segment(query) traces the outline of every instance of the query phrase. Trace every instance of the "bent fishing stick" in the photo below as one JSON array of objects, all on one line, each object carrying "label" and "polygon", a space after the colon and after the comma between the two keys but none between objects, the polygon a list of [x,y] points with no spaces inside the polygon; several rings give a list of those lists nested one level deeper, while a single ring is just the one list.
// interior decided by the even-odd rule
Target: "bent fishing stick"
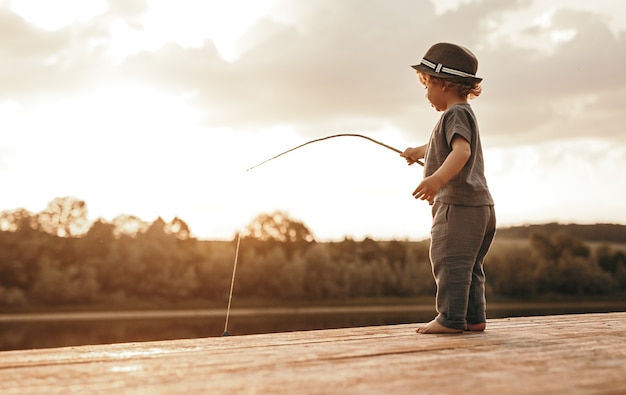
[{"label": "bent fishing stick", "polygon": [[[399,154],[404,152],[367,136],[359,134],[347,133],[343,133],[341,134],[330,135],[325,137],[312,140],[280,153],[266,160],[247,169],[246,171],[249,171],[266,163],[286,154],[313,143],[338,137],[359,137],[370,141],[395,152]],[[229,297],[224,328],[223,336],[229,336],[231,335],[228,329],[228,325],[231,307],[235,277],[240,246],[241,236],[240,232],[238,232],[236,249],[230,288]],[[421,160],[415,160],[415,162],[423,166],[425,165]]]},{"label": "bent fishing stick", "polygon": [[[280,153],[266,160],[247,169],[246,171],[249,171],[266,163],[286,154],[296,150],[310,144],[333,138],[340,137],[357,137],[365,139],[384,147],[395,152],[399,154],[404,152],[388,145],[369,137],[360,134],[346,133],[341,134],[336,134],[312,140]],[[424,166],[423,162],[419,160],[414,161],[420,165]]]}]

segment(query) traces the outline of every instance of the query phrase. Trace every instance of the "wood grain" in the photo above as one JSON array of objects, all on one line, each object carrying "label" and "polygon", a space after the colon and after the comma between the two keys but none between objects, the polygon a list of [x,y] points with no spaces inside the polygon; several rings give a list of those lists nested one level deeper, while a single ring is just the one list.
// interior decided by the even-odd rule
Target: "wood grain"
[{"label": "wood grain", "polygon": [[416,324],[296,332],[272,334],[74,347],[50,349],[0,352],[0,394],[217,394],[555,394],[626,394],[626,313],[607,313],[514,318],[490,320],[486,332],[449,335],[422,335],[414,333]]}]

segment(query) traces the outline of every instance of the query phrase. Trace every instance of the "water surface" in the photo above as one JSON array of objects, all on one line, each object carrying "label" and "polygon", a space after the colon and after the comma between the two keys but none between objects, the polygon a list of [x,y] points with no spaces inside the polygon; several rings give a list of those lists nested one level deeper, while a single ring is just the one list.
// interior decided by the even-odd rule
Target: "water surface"
[{"label": "water surface", "polygon": [[[0,314],[0,351],[26,349],[178,339],[223,336],[226,311],[219,309],[209,310],[172,310],[150,311],[25,314]],[[279,332],[428,322],[435,316],[434,306],[418,306],[396,305],[392,306],[372,306],[233,309],[229,318],[228,331],[233,335],[242,335]],[[501,318],[523,316],[626,311],[626,302],[553,303],[533,303],[489,304],[488,318]]]}]

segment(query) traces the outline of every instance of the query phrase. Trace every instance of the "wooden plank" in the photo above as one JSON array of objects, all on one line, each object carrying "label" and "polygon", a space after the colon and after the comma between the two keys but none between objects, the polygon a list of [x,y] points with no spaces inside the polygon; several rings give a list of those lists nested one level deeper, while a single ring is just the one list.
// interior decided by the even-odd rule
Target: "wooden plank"
[{"label": "wooden plank", "polygon": [[487,332],[450,335],[420,335],[414,333],[415,324],[227,337],[0,352],[0,394],[66,394],[70,393],[163,394],[326,394],[330,393],[353,394],[491,394],[495,393],[518,394],[554,393],[581,394],[626,394],[626,313],[610,313],[517,318],[490,320]]}]

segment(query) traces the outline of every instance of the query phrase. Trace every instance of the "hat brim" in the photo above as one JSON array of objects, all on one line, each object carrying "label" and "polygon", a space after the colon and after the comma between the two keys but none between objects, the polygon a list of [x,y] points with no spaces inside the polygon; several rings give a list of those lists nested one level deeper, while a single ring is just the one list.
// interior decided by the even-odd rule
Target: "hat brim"
[{"label": "hat brim", "polygon": [[417,71],[426,74],[439,78],[449,80],[456,82],[466,82],[479,83],[484,79],[477,77],[463,77],[455,75],[439,72],[439,73],[432,69],[420,63],[420,64],[410,66]]}]

